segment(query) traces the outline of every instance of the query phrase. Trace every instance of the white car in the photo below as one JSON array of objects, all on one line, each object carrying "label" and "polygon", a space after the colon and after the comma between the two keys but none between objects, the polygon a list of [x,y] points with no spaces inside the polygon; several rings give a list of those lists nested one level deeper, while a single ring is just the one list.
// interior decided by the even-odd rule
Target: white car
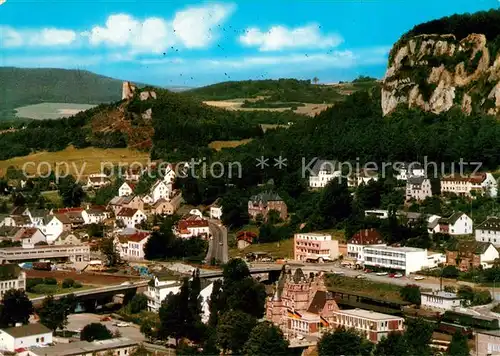
[{"label": "white car", "polygon": [[377,272],[376,275],[379,276],[384,276],[388,274],[387,272]]},{"label": "white car", "polygon": [[367,278],[366,275],[360,274],[361,275],[357,275],[356,278],[359,279],[366,279]]},{"label": "white car", "polygon": [[342,275],[345,273],[341,271],[333,271],[332,273],[336,275]]},{"label": "white car", "polygon": [[116,324],[116,326],[121,327],[128,327],[129,325],[129,323],[124,322],[120,322]]},{"label": "white car", "polygon": [[394,278],[401,278],[404,276],[400,273],[396,273],[394,276]]},{"label": "white car", "polygon": [[426,278],[423,276],[416,276],[415,275],[414,280],[422,280]]}]

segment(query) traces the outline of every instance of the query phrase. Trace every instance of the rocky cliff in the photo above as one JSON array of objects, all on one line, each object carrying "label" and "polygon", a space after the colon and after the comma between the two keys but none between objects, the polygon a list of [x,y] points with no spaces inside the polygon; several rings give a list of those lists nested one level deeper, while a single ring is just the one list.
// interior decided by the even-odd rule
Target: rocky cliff
[{"label": "rocky cliff", "polygon": [[391,113],[400,104],[410,107],[420,108],[424,110],[439,113],[446,111],[455,106],[460,106],[465,113],[481,112],[500,116],[500,53],[495,46],[490,46],[484,34],[470,34],[466,37],[459,40],[453,35],[440,34],[436,35],[423,34],[400,40],[393,48],[389,60],[389,66],[383,81],[382,90],[382,108],[384,115]]}]

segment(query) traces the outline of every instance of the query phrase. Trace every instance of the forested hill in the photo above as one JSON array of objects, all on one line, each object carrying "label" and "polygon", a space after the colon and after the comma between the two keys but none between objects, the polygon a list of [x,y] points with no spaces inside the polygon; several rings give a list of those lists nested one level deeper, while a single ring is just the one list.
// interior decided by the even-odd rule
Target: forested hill
[{"label": "forested hill", "polygon": [[122,91],[122,81],[115,79],[95,74],[89,71],[60,69],[0,67],[0,112],[10,111],[18,107],[45,102],[73,103],[84,104],[93,104],[108,103],[120,100]]},{"label": "forested hill", "polygon": [[311,103],[334,103],[343,100],[345,96],[359,90],[370,88],[378,84],[374,78],[365,77],[361,77],[350,83],[343,83],[328,85],[318,84],[314,84],[315,80],[280,79],[276,80],[255,80],[233,81],[223,82],[187,91],[183,94],[195,97],[201,100],[228,100],[233,99],[265,97],[268,102],[288,102]]}]

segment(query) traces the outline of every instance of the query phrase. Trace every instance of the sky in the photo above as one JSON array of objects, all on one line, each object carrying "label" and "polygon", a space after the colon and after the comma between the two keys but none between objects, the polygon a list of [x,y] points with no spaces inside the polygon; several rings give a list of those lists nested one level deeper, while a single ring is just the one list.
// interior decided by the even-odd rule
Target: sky
[{"label": "sky", "polygon": [[316,77],[323,83],[351,80],[360,75],[367,75],[382,78],[386,70],[388,51],[401,35],[419,23],[454,14],[499,8],[500,0],[380,0],[376,1],[360,0],[287,0],[251,0],[211,2],[152,0],[50,0],[0,0],[0,66],[81,69],[125,80],[162,86],[199,86],[229,80],[292,78],[308,79]]}]

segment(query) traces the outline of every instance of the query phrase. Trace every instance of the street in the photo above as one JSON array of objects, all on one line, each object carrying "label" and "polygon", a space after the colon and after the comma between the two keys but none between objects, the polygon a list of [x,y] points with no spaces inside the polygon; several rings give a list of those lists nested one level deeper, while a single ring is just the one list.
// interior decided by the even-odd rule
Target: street
[{"label": "street", "polygon": [[228,254],[227,233],[227,229],[221,224],[215,221],[209,221],[209,226],[212,238],[209,242],[209,247],[206,259],[207,263],[210,263],[211,259],[214,258],[222,263],[228,263]]}]

